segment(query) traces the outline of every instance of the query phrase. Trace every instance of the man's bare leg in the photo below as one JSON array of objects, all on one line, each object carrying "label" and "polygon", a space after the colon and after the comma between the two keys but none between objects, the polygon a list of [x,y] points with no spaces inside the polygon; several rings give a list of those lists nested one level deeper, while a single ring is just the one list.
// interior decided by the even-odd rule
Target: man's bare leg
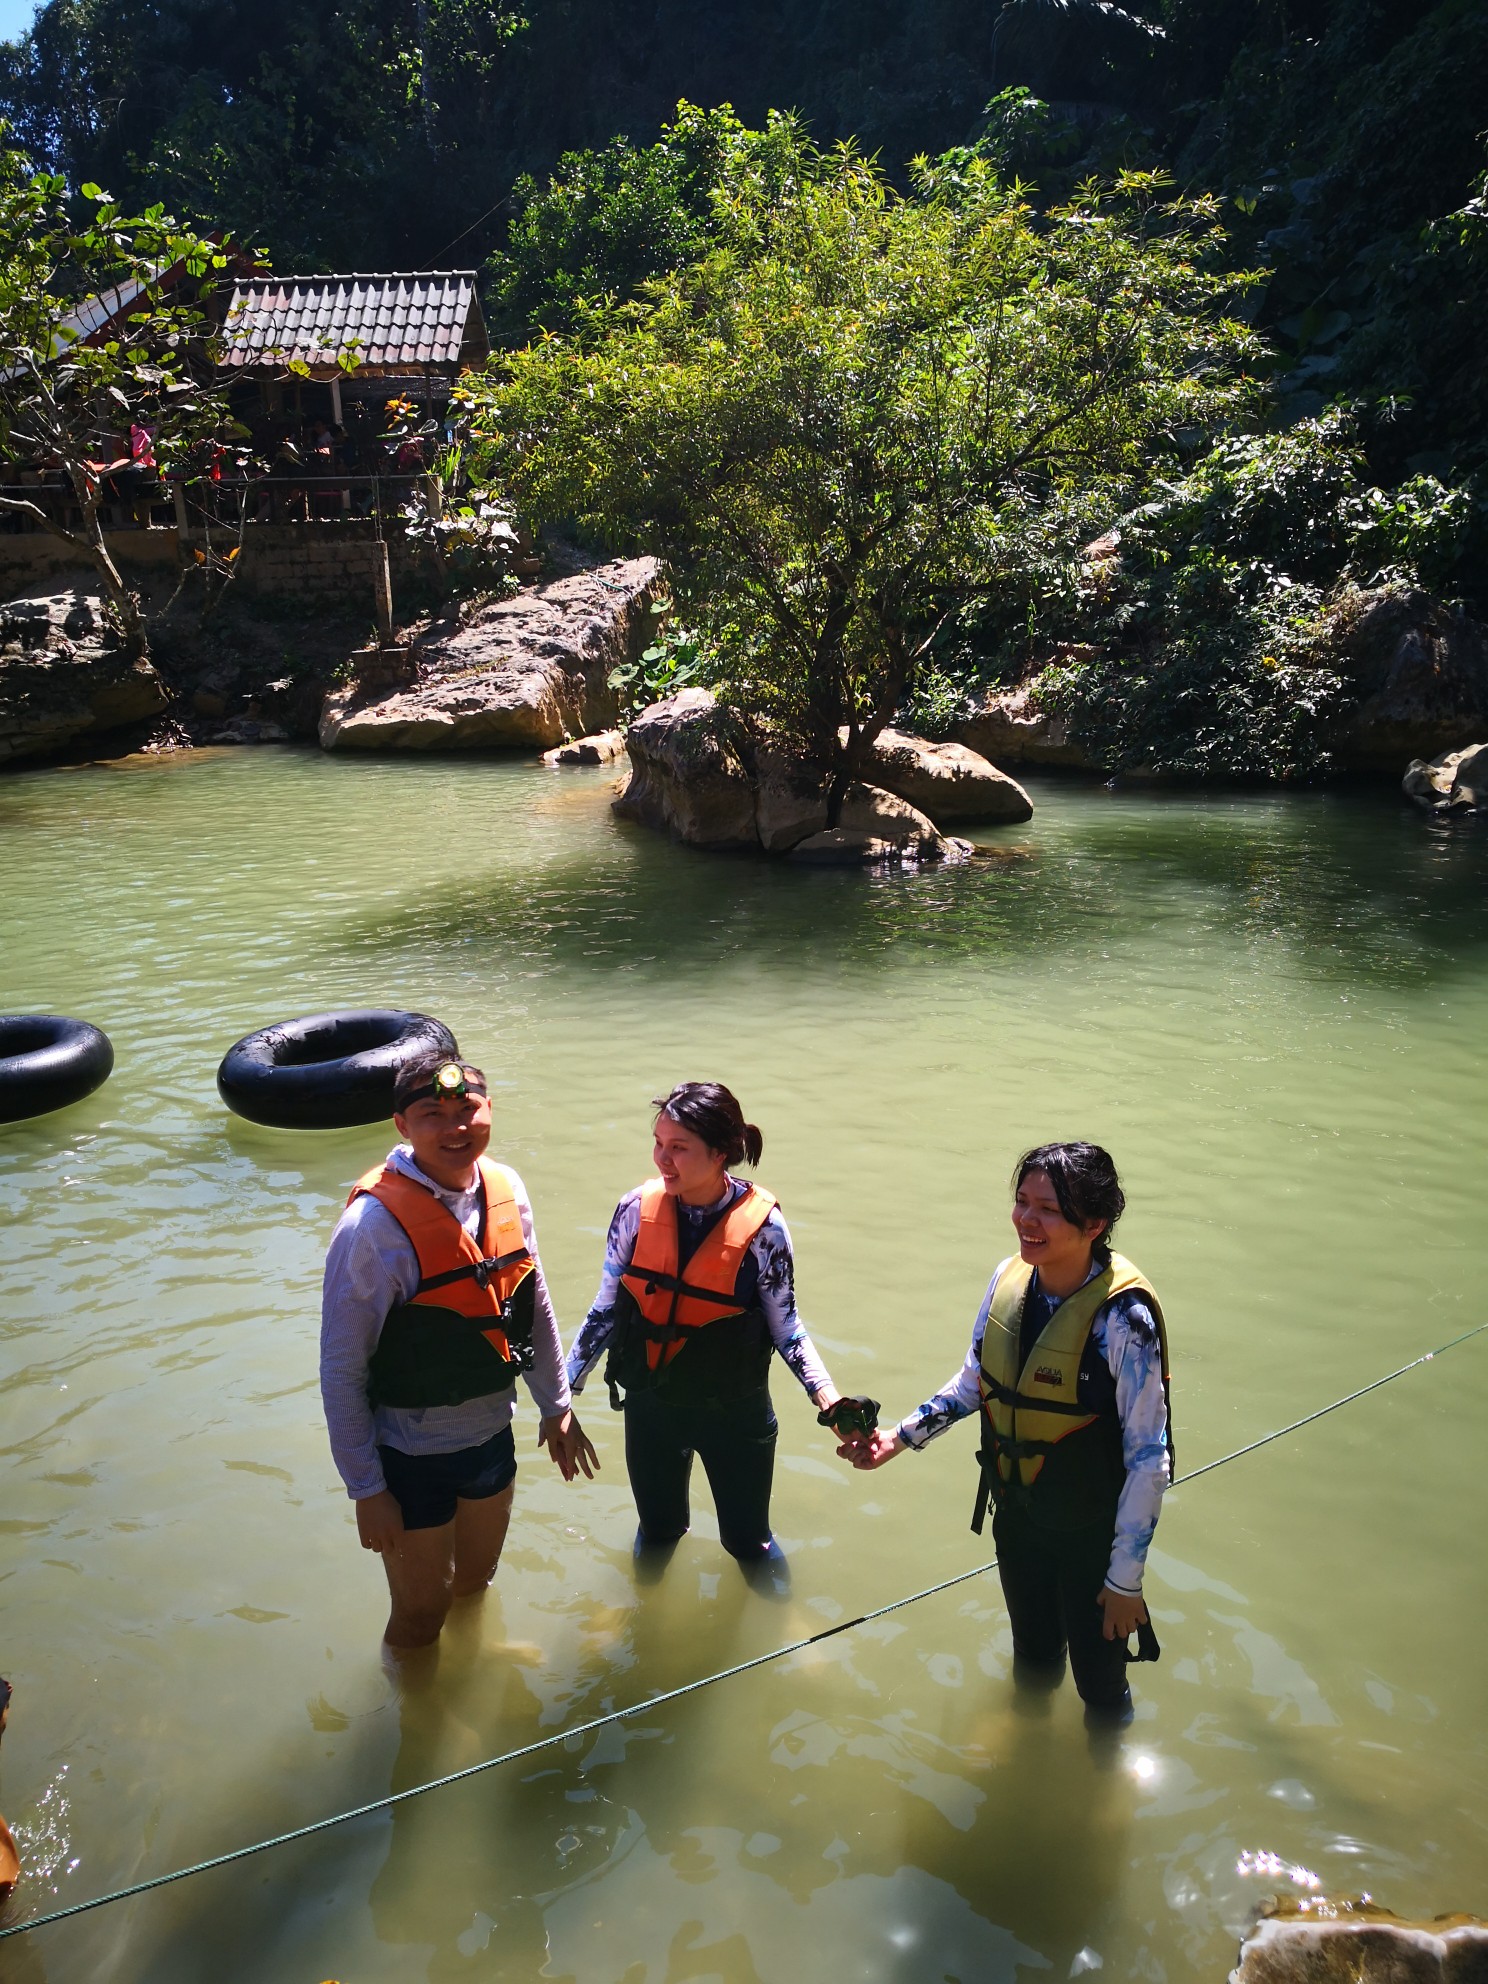
[{"label": "man's bare leg", "polygon": [[387,1644],[397,1650],[431,1646],[438,1638],[450,1605],[456,1539],[457,1519],[437,1527],[403,1531],[396,1545],[381,1553],[391,1595],[391,1610],[384,1637]]},{"label": "man's bare leg", "polygon": [[462,1499],[458,1500],[454,1528],[453,1571],[451,1595],[455,1599],[477,1595],[488,1587],[495,1573],[508,1530],[514,1498],[514,1481],[497,1495],[476,1500]]}]

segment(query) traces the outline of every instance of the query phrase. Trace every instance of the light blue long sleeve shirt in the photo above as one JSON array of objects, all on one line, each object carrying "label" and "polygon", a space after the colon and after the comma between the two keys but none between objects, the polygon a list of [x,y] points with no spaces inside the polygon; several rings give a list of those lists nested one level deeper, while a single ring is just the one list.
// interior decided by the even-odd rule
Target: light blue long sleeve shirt
[{"label": "light blue long sleeve shirt", "polygon": [[[323,1289],[320,1369],[322,1394],[333,1459],[350,1497],[360,1501],[385,1489],[379,1444],[413,1455],[456,1452],[485,1443],[511,1422],[515,1405],[515,1386],[453,1406],[418,1409],[370,1406],[367,1395],[367,1370],[391,1308],[412,1298],[420,1280],[416,1250],[396,1218],[374,1198],[363,1194],[344,1210],[329,1244]],[[571,1404],[558,1326],[538,1254],[530,1203],[521,1180],[511,1173],[525,1242],[534,1262],[534,1369],[523,1377],[542,1417],[556,1416]],[[431,1192],[475,1239],[482,1214],[481,1189],[459,1194],[440,1186],[420,1171],[407,1144],[391,1152],[388,1165]]]}]

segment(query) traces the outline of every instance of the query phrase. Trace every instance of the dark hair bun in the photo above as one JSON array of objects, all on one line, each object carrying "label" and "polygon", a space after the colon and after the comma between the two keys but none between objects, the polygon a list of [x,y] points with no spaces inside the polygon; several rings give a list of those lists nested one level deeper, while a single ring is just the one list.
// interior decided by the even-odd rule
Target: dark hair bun
[{"label": "dark hair bun", "polygon": [[653,1107],[701,1138],[710,1149],[722,1155],[727,1166],[745,1162],[756,1166],[762,1153],[763,1139],[759,1127],[745,1122],[740,1104],[729,1088],[713,1082],[686,1082],[678,1084],[665,1098],[653,1098]]}]

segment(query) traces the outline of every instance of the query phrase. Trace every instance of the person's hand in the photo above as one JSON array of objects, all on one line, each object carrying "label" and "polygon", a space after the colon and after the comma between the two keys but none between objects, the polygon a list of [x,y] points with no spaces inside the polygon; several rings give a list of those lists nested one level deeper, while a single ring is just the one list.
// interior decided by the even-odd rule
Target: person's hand
[{"label": "person's hand", "polygon": [[868,1471],[883,1465],[904,1450],[904,1443],[897,1431],[876,1430],[865,1438],[858,1436],[844,1441],[837,1449],[839,1456],[850,1461],[859,1470]]},{"label": "person's hand", "polygon": [[566,1482],[572,1481],[580,1471],[591,1481],[600,1467],[598,1455],[571,1409],[540,1421],[538,1444],[546,1447]]},{"label": "person's hand", "polygon": [[358,1499],[355,1504],[359,1538],[363,1548],[383,1553],[396,1548],[404,1535],[404,1522],[401,1507],[393,1494],[385,1489],[369,1497]]},{"label": "person's hand", "polygon": [[1099,1593],[1097,1601],[1104,1615],[1103,1632],[1105,1639],[1126,1641],[1142,1622],[1148,1619],[1147,1610],[1140,1593],[1119,1592],[1106,1584]]}]

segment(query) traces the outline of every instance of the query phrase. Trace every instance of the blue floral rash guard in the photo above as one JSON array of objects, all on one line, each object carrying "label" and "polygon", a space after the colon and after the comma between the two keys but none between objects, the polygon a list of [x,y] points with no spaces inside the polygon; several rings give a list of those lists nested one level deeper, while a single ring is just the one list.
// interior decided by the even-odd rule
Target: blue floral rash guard
[{"label": "blue floral rash guard", "polygon": [[[1139,1294],[1129,1292],[1116,1295],[1096,1312],[1079,1377],[1079,1401],[1093,1410],[1109,1410],[1113,1403],[1121,1426],[1125,1478],[1118,1505],[1107,1583],[1112,1589],[1130,1594],[1140,1593],[1146,1556],[1157,1523],[1162,1497],[1171,1477],[1166,1390],[1163,1384],[1161,1346],[1155,1318]],[[906,1446],[918,1451],[957,1421],[980,1411],[979,1373],[983,1338],[993,1293],[1011,1257],[998,1265],[979,1308],[966,1361],[951,1382],[903,1418],[896,1430]],[[1030,1299],[1046,1312],[1033,1318],[1041,1332],[1058,1302],[1035,1288]],[[1092,1262],[1091,1277],[1102,1271],[1100,1262]]]},{"label": "blue floral rash guard", "polygon": [[[809,1396],[831,1386],[831,1380],[796,1310],[792,1246],[788,1230],[777,1208],[772,1211],[752,1241],[740,1273],[737,1291],[741,1300],[759,1303],[775,1348]],[[615,1329],[614,1307],[623,1275],[633,1256],[639,1229],[641,1188],[637,1186],[620,1201],[609,1225],[602,1277],[595,1299],[566,1358],[570,1385],[575,1395],[608,1346]],[[729,1177],[724,1195],[712,1206],[697,1208],[677,1203],[680,1217],[696,1228],[709,1222],[746,1193],[747,1183]]]}]

